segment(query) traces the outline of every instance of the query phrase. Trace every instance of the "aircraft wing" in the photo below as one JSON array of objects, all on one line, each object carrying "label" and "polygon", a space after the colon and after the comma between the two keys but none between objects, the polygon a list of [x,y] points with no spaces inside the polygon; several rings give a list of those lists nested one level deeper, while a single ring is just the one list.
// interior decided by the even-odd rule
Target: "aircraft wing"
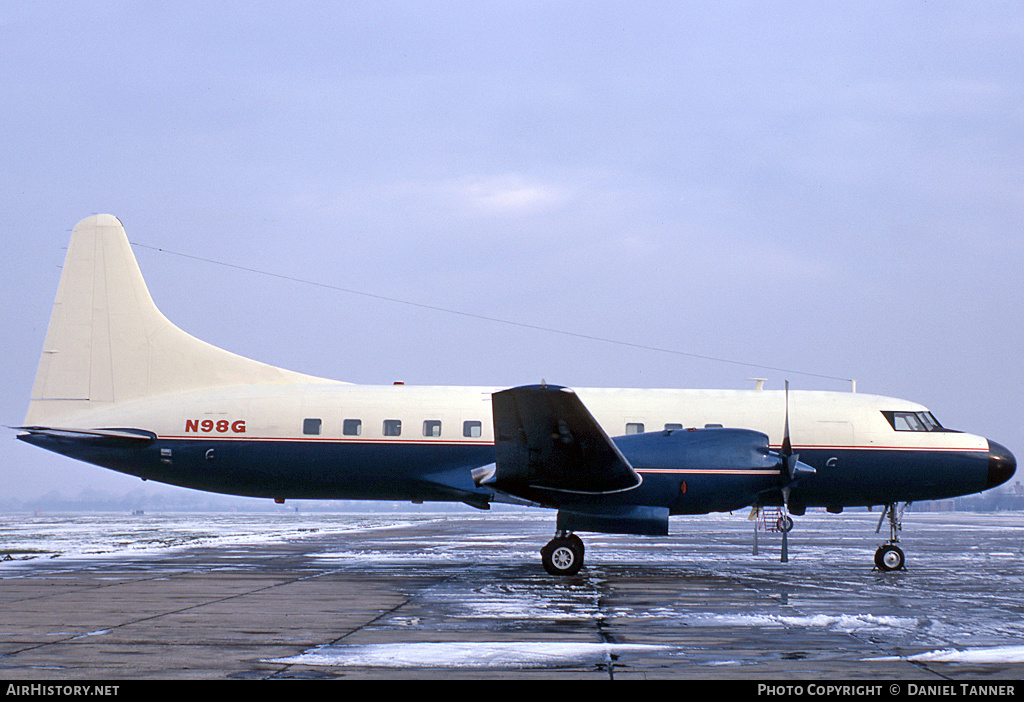
[{"label": "aircraft wing", "polygon": [[494,393],[492,397],[496,462],[492,485],[511,494],[532,499],[553,493],[604,494],[630,490],[640,485],[642,479],[571,389],[553,385],[533,385],[514,388]]}]

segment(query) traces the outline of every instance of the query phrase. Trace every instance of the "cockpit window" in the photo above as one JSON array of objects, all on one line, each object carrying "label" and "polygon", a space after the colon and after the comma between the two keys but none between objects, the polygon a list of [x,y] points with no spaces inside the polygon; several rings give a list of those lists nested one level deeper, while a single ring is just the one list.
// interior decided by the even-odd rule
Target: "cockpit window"
[{"label": "cockpit window", "polygon": [[935,419],[930,412],[919,413],[922,421],[927,427],[929,431],[937,431],[943,429]]},{"label": "cockpit window", "polygon": [[930,412],[883,411],[882,413],[895,431],[911,431],[918,432],[945,431]]}]

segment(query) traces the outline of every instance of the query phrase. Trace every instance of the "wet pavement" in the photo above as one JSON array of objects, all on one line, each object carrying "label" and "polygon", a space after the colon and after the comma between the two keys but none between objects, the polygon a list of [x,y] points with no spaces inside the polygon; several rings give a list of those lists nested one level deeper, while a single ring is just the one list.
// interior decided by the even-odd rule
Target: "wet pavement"
[{"label": "wet pavement", "polygon": [[520,678],[670,678],[796,680],[1017,680],[1024,676],[1024,514],[907,513],[901,538],[908,570],[883,574],[872,569],[878,514],[804,515],[790,536],[790,562],[779,563],[780,535],[760,532],[758,556],[752,555],[753,526],[741,514],[672,519],[672,536],[659,538],[583,534],[587,562],[578,577],[558,578],[545,574],[537,553],[553,532],[553,512],[511,512],[488,514],[417,514],[362,518],[336,517],[327,527],[271,540],[79,556],[20,558],[0,563],[0,677],[7,679]]}]

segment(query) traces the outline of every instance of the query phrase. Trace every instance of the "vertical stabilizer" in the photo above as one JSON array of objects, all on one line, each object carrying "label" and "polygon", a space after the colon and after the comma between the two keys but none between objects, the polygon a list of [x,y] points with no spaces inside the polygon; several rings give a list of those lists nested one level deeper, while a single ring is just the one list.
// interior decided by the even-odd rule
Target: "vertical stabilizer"
[{"label": "vertical stabilizer", "polygon": [[120,220],[110,215],[97,215],[83,220],[74,228],[68,249],[25,422],[26,426],[56,426],[59,419],[92,407],[180,391],[236,384],[330,382],[260,363],[214,347],[182,331],[165,318],[153,303]]}]

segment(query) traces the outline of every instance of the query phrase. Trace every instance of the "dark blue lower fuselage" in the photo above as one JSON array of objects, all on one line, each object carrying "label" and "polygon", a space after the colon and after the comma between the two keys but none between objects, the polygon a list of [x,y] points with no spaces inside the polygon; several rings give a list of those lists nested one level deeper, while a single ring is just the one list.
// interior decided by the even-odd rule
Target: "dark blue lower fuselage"
[{"label": "dark blue lower fuselage", "polygon": [[[482,443],[301,441],[249,440],[157,439],[148,442],[72,439],[29,433],[18,438],[49,450],[148,480],[219,493],[281,499],[350,499],[416,501],[463,501],[483,506],[493,491],[473,484],[470,470],[494,462],[494,446]],[[801,461],[815,468],[817,473],[800,479],[792,488],[790,503],[795,512],[802,506],[834,508],[950,498],[987,489],[1009,477],[998,460],[999,444],[990,443],[990,451],[952,451],[854,448],[798,449]],[[741,509],[752,504],[782,504],[781,479],[763,472],[716,472],[713,465],[702,471],[660,469],[633,461],[644,482],[636,489],[608,495],[573,498],[573,504],[635,505],[667,507],[672,514],[694,514]]]}]

